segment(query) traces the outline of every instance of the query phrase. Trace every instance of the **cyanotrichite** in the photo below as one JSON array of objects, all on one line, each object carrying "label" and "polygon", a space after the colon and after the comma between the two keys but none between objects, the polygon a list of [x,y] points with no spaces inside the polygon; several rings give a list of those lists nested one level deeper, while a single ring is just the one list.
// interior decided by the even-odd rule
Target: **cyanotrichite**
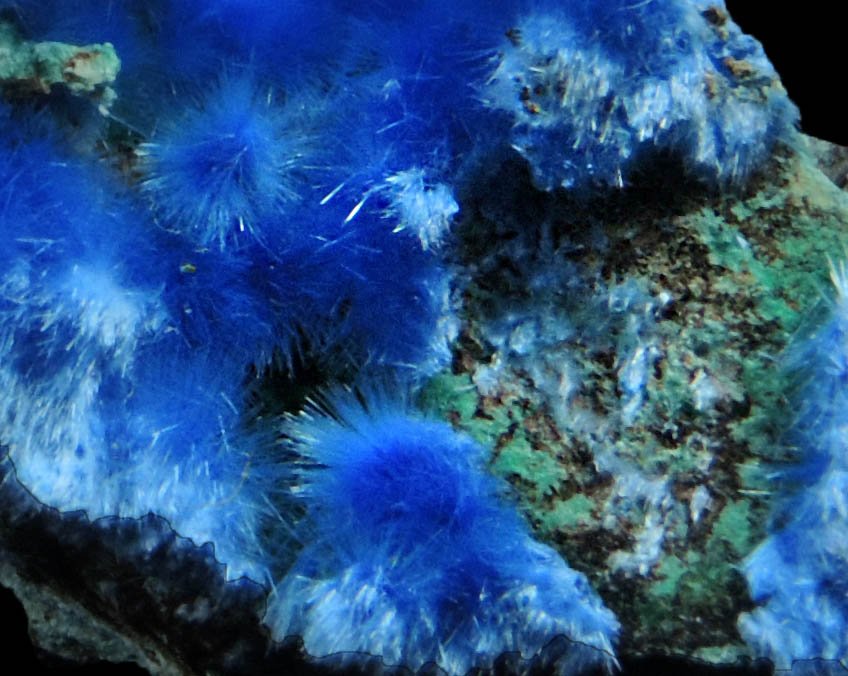
[{"label": "cyanotrichite", "polygon": [[[84,127],[110,153],[116,127],[141,146],[129,153],[130,169],[120,178],[87,152],[66,98],[53,95],[42,106],[43,125],[30,124],[25,104],[5,116],[2,167],[5,189],[0,228],[9,242],[2,278],[2,364],[4,437],[23,481],[44,501],[63,509],[84,508],[90,515],[162,513],[183,535],[213,542],[230,575],[266,576],[275,515],[265,501],[290,475],[246,406],[252,375],[274,363],[286,364],[303,345],[324,350],[353,370],[389,370],[415,381],[445,365],[457,326],[451,302],[451,276],[438,251],[460,206],[457,195],[473,188],[473,168],[508,151],[520,153],[541,188],[623,183],[637,159],[656,150],[679,152],[688,169],[712,182],[742,180],[796,117],[755,42],[741,36],[717,4],[713,13],[696,1],[659,3],[443,0],[388,6],[383,2],[186,0],[22,1],[3,3],[28,40],[113,41],[125,67],[108,121],[93,109]],[[462,520],[517,539],[503,569],[489,570],[476,554],[452,564],[472,573],[458,576],[457,589],[436,589],[433,597],[461,599],[438,618],[442,629],[413,630],[381,644],[388,654],[416,661],[443,645],[443,627],[454,627],[464,636],[447,662],[457,668],[486,659],[509,643],[493,629],[476,645],[469,625],[479,612],[523,626],[520,605],[483,607],[468,594],[482,578],[516,593],[528,581],[515,562],[529,565],[543,587],[556,578],[576,591],[543,607],[549,620],[521,633],[520,648],[536,650],[544,632],[563,628],[599,647],[610,645],[617,625],[577,575],[527,535],[516,516],[494,499],[479,459],[453,467],[453,488],[467,481],[476,509]],[[344,590],[343,569],[364,583],[386,565],[394,579],[421,571],[416,561],[382,560],[378,534],[358,565],[341,556],[330,572],[310,572],[310,582]],[[318,647],[329,645],[310,608],[292,613]],[[408,411],[385,406],[395,423],[378,428],[395,435]],[[429,428],[438,444],[463,446],[442,427]],[[754,86],[763,76],[771,88],[758,99]],[[473,549],[484,546],[473,533],[461,533]],[[299,566],[307,566],[314,544],[307,543]]]},{"label": "cyanotrichite", "polygon": [[509,485],[485,471],[489,451],[443,422],[428,420],[397,397],[380,390],[362,393],[336,392],[283,427],[297,457],[295,492],[307,507],[308,517],[300,524],[306,544],[284,582],[275,590],[266,619],[277,638],[300,633],[312,655],[353,650],[382,655],[388,663],[402,663],[416,670],[431,659],[452,674],[463,674],[476,665],[489,666],[495,656],[510,649],[531,658],[559,633],[575,641],[559,666],[563,673],[579,673],[587,665],[614,665],[613,648],[620,625],[591,589],[585,576],[569,568],[554,550],[533,540],[527,526],[509,502]]},{"label": "cyanotrichite", "polygon": [[844,264],[833,268],[832,277],[836,292],[828,319],[811,335],[790,348],[784,366],[798,377],[798,385],[792,401],[798,411],[785,441],[802,455],[799,464],[784,472],[774,471],[789,491],[774,514],[775,530],[746,560],[743,568],[754,600],[761,606],[739,618],[739,630],[745,640],[761,655],[771,658],[778,668],[791,668],[793,660],[813,657],[843,660],[848,659],[846,584],[848,574],[848,417],[848,280]]}]

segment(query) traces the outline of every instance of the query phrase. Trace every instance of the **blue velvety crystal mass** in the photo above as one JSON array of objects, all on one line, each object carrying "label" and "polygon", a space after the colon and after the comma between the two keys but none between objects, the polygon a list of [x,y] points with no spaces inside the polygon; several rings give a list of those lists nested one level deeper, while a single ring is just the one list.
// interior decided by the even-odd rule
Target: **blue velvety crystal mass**
[{"label": "blue velvety crystal mass", "polygon": [[586,664],[613,664],[612,649],[619,623],[592,591],[584,575],[570,569],[553,550],[532,540],[526,525],[506,500],[509,486],[485,472],[487,451],[468,437],[455,433],[447,423],[429,421],[378,391],[367,395],[363,404],[350,393],[332,395],[326,412],[311,409],[286,429],[301,460],[296,490],[311,516],[303,525],[307,542],[285,582],[274,591],[267,619],[276,635],[301,634],[310,654],[329,654],[350,649],[382,655],[389,663],[403,663],[415,670],[434,657],[451,673],[462,674],[475,665],[487,666],[505,644],[531,657],[560,633],[576,642],[559,664],[565,673],[578,673]]},{"label": "blue velvety crystal mass", "polygon": [[[743,182],[798,117],[758,43],[738,31],[719,2],[594,0],[439,0],[393,3],[353,0],[5,0],[3,14],[27,40],[112,44],[123,64],[113,105],[86,107],[55,91],[38,102],[16,100],[0,109],[0,429],[22,483],[40,500],[61,510],[85,510],[89,516],[159,514],[196,543],[211,541],[230,578],[246,575],[275,587],[266,621],[277,639],[298,632],[313,654],[365,650],[417,668],[431,659],[455,674],[488,663],[506,649],[532,656],[557,633],[579,642],[560,663],[565,672],[593,663],[611,667],[619,623],[586,581],[551,549],[536,542],[500,483],[487,473],[487,450],[367,384],[387,374],[408,389],[447,365],[457,332],[456,281],[445,249],[477,168],[511,155],[525,161],[539,189],[618,187],[655,154],[674,154],[691,175],[711,186]],[[316,353],[332,364],[327,379],[353,373],[366,401],[341,393],[276,427],[251,404],[259,374]],[[115,138],[132,139],[129,166],[113,167]],[[294,532],[281,508],[293,504],[307,513]],[[274,556],[294,537],[300,543],[281,555],[295,561],[289,572]],[[820,479],[844,483],[835,469]]]},{"label": "blue velvety crystal mass", "polygon": [[720,3],[698,0],[632,3],[619,0],[578,0],[565,3],[540,3],[511,29],[494,71],[480,93],[491,108],[508,112],[513,121],[512,145],[529,160],[537,183],[544,188],[580,186],[590,181],[621,186],[640,156],[666,150],[680,154],[691,172],[724,185],[741,180],[765,157],[773,139],[797,119],[797,112],[780,86],[770,87],[779,81],[760,45],[730,22]]},{"label": "blue velvety crystal mass", "polygon": [[789,353],[786,367],[796,374],[800,382],[795,398],[797,414],[791,433],[791,443],[802,452],[802,463],[783,473],[788,495],[775,518],[775,532],[747,558],[744,568],[753,598],[762,606],[740,617],[739,628],[744,638],[762,653],[772,658],[778,668],[791,668],[793,660],[815,656],[827,659],[843,659],[848,652],[846,586],[848,579],[848,544],[844,535],[848,524],[848,459],[845,421],[848,407],[848,279],[844,265],[832,268],[832,277],[836,293],[830,308],[830,317],[813,335],[797,344]]}]

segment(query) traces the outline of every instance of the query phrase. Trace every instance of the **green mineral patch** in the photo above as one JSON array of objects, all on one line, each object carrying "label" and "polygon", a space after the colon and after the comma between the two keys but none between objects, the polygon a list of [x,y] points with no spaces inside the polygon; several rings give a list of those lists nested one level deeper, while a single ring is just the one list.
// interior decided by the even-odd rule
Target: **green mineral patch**
[{"label": "green mineral patch", "polygon": [[593,500],[582,494],[577,494],[566,500],[558,503],[555,508],[542,517],[541,530],[545,532],[550,532],[555,530],[564,531],[580,527],[597,527],[597,521],[592,513],[596,506]]},{"label": "green mineral patch", "polygon": [[[720,547],[710,548],[704,556],[691,550],[687,555],[687,569],[679,579],[677,598],[681,610],[691,621],[702,615],[711,614],[726,621],[734,617],[740,596],[745,597],[747,588],[744,578],[733,564],[728,562],[725,551]],[[716,626],[716,634],[721,633]]]},{"label": "green mineral patch", "polygon": [[712,530],[712,537],[708,546],[712,545],[712,541],[716,539],[725,541],[731,545],[735,554],[739,557],[746,555],[752,548],[751,507],[750,500],[743,499],[727,504],[714,524]]},{"label": "green mineral patch", "polygon": [[[715,266],[725,268],[733,273],[751,272],[750,268],[756,262],[750,245],[738,229],[726,222],[713,208],[705,207],[692,218],[692,225],[709,251],[709,262]],[[754,265],[757,270],[759,265]]]},{"label": "green mineral patch", "polygon": [[654,574],[655,578],[659,580],[649,587],[648,593],[654,596],[666,598],[673,598],[677,592],[679,580],[686,570],[686,564],[677,557],[672,555],[663,558]]},{"label": "green mineral patch", "polygon": [[420,407],[449,421],[457,428],[466,432],[477,441],[490,448],[497,446],[499,440],[520,417],[518,409],[499,402],[495,405],[483,406],[480,401],[476,389],[469,375],[439,374],[430,380],[420,394],[418,403]]},{"label": "green mineral patch", "polygon": [[693,654],[694,658],[710,663],[717,664],[732,664],[741,662],[745,663],[750,654],[750,650],[745,645],[733,643],[719,646],[705,646],[696,650]]},{"label": "green mineral patch", "polygon": [[565,480],[568,475],[566,470],[546,451],[534,449],[526,438],[518,437],[501,448],[492,467],[494,472],[508,478],[515,474],[525,482],[534,486],[532,490],[532,497],[534,502],[553,493]]},{"label": "green mineral patch", "polygon": [[468,374],[456,375],[445,373],[437,375],[431,379],[422,390],[419,396],[419,406],[424,410],[433,412],[448,420],[455,418],[463,422],[471,420],[478,405],[478,399],[476,388]]}]

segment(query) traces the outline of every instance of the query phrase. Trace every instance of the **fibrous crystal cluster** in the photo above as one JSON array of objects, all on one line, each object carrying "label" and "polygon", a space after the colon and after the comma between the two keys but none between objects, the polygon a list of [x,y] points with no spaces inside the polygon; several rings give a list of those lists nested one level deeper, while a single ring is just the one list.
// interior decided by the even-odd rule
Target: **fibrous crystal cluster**
[{"label": "fibrous crystal cluster", "polygon": [[698,0],[629,3],[615,0],[582,0],[567,3],[550,3],[544,8],[525,15],[509,30],[495,70],[481,91],[486,103],[495,109],[508,111],[515,122],[510,136],[515,149],[528,159],[540,188],[579,186],[588,182],[622,186],[636,163],[646,154],[668,151],[682,155],[689,171],[725,185],[742,179],[764,158],[773,139],[798,117],[760,45],[737,29],[720,3]]},{"label": "fibrous crystal cluster", "polygon": [[446,423],[430,421],[377,391],[360,402],[351,393],[334,396],[325,412],[309,410],[288,429],[302,463],[298,469],[298,495],[308,505],[307,542],[283,585],[276,589],[267,620],[278,634],[301,633],[310,654],[328,654],[351,649],[382,655],[390,663],[401,662],[416,670],[437,654],[441,665],[452,673],[465,673],[474,665],[485,666],[507,644],[527,657],[536,654],[555,636],[563,634],[578,643],[562,656],[560,667],[569,673],[598,662],[610,665],[619,622],[590,589],[586,576],[570,569],[553,550],[533,540],[520,516],[505,501],[507,485],[486,472],[487,451],[465,435],[458,435]]},{"label": "fibrous crystal cluster", "polygon": [[[458,674],[509,649],[532,655],[557,633],[579,642],[560,666],[610,665],[619,623],[590,588],[553,550],[534,541],[502,485],[486,472],[487,449],[368,385],[387,374],[407,390],[447,365],[457,329],[455,280],[446,255],[463,194],[473,193],[478,170],[518,154],[543,190],[625,184],[628,173],[658,153],[675,153],[692,174],[712,184],[742,182],[797,117],[758,44],[740,33],[719,3],[679,0],[630,4],[620,0],[381,3],[200,0],[2,2],[3,32],[17,48],[53,41],[107,45],[123,61],[115,100],[78,101],[80,64],[60,63],[49,97],[34,102],[13,84],[26,80],[31,64],[0,55],[0,72],[10,104],[0,110],[0,230],[4,237],[0,283],[0,432],[22,482],[40,501],[63,510],[82,509],[90,516],[161,514],[182,536],[213,543],[231,578],[246,574],[276,587],[266,620],[276,638],[301,633],[310,652],[368,651],[416,668],[430,659]],[[645,377],[654,357],[648,336],[653,303],[627,284],[588,303],[607,305],[626,354],[619,364],[627,417],[640,406]],[[262,373],[317,362],[325,380],[348,379],[366,395],[332,395],[330,403],[272,425],[256,405]],[[516,315],[501,349],[535,350],[535,329]],[[561,374],[553,376],[552,399],[570,394]],[[570,270],[552,271],[540,282],[575,278]]]},{"label": "fibrous crystal cluster", "polygon": [[[762,606],[740,618],[739,627],[745,639],[774,660],[778,668],[791,668],[793,661],[814,656],[831,660],[846,660],[848,650],[844,628],[848,619],[845,591],[848,554],[845,532],[848,515],[848,468],[846,464],[846,431],[845,420],[848,389],[848,282],[844,265],[833,269],[832,277],[836,292],[828,320],[809,337],[790,350],[785,365],[799,381],[794,397],[798,410],[787,440],[802,454],[802,462],[788,470],[774,472],[783,479],[787,493],[774,518],[774,532],[746,560],[744,568],[753,598]],[[833,664],[834,673],[842,670]]]}]

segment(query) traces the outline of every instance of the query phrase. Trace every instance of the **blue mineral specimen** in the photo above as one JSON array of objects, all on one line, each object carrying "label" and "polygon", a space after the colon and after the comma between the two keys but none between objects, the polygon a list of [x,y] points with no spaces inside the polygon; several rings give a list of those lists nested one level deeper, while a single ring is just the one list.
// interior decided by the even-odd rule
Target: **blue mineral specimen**
[{"label": "blue mineral specimen", "polygon": [[199,290],[178,277],[193,277],[179,270],[186,249],[171,249],[146,215],[111,176],[89,161],[69,156],[52,137],[19,139],[20,129],[6,119],[0,169],[3,194],[0,227],[8,243],[3,252],[4,272],[0,280],[0,341],[2,345],[0,420],[20,480],[43,502],[63,510],[83,509],[93,518],[107,515],[140,516],[151,510],[171,520],[175,528],[201,542],[213,540],[234,571],[262,572],[246,553],[257,548],[244,542],[258,517],[256,495],[239,491],[247,459],[240,441],[238,403],[243,397],[244,368],[262,352],[263,308],[245,299],[243,279],[232,278],[221,264],[213,276],[207,272]]},{"label": "blue mineral specimen", "polygon": [[299,456],[297,492],[311,515],[303,525],[306,545],[284,583],[276,589],[266,619],[277,637],[300,633],[310,654],[329,654],[350,649],[382,655],[387,662],[404,664],[415,670],[432,660],[453,674],[463,674],[475,665],[488,666],[494,657],[508,649],[533,657],[554,635],[563,634],[576,642],[562,659],[563,673],[578,673],[588,664],[614,665],[612,650],[619,624],[591,589],[585,576],[569,568],[553,550],[533,540],[525,523],[505,499],[508,485],[486,473],[487,450],[442,422],[431,421],[381,392],[370,392],[360,402],[353,393],[335,393],[322,409],[309,410],[284,428]]},{"label": "blue mineral specimen", "polygon": [[[457,330],[457,286],[448,257],[452,225],[481,168],[518,152],[541,189],[620,185],[655,154],[675,153],[690,172],[714,184],[742,182],[798,118],[760,46],[730,22],[721,1],[672,0],[629,3],[625,0],[437,0],[401,3],[345,0],[5,0],[1,17],[26,39],[113,44],[124,66],[113,107],[88,105],[55,87],[36,103],[17,100],[0,111],[0,436],[23,484],[47,505],[97,516],[164,515],[181,535],[213,544],[230,578],[246,574],[264,582],[277,577],[276,552],[292,543],[290,501],[306,508],[296,565],[278,583],[267,619],[277,637],[299,631],[313,653],[365,650],[417,667],[430,659],[458,674],[509,649],[531,656],[558,632],[578,641],[561,661],[565,670],[592,663],[610,666],[618,624],[586,582],[550,549],[535,542],[485,465],[486,451],[441,423],[426,421],[405,404],[370,394],[366,406],[344,396],[333,397],[330,415],[314,409],[287,428],[296,464],[272,442],[277,431],[252,406],[258,375],[310,353],[333,363],[324,378],[353,373],[359,383],[388,373],[407,389],[447,365]],[[618,370],[624,393],[636,411],[653,357],[642,319],[634,319]],[[638,295],[624,285],[617,297],[628,307],[608,313],[627,318]],[[800,535],[780,535],[780,547],[790,549]],[[843,612],[833,593],[829,619]],[[821,549],[835,567],[842,553]],[[843,486],[835,465],[826,479]],[[840,501],[827,505],[844,518]]]},{"label": "blue mineral specimen", "polygon": [[188,108],[178,119],[169,119],[154,141],[145,145],[146,173],[145,188],[160,220],[183,232],[200,246],[214,245],[223,249],[228,241],[250,238],[266,241],[280,239],[267,230],[281,225],[278,213],[285,211],[288,202],[298,199],[297,170],[307,154],[304,140],[312,129],[296,124],[298,116],[271,104],[264,93],[256,90],[253,77],[248,73],[224,75],[222,81],[211,89],[197,108]]},{"label": "blue mineral specimen", "polygon": [[759,654],[770,657],[778,668],[791,668],[793,660],[814,657],[843,660],[848,659],[848,639],[845,632],[848,615],[846,599],[848,574],[848,439],[845,426],[848,407],[848,280],[844,266],[834,267],[832,276],[836,292],[829,319],[814,334],[790,351],[786,365],[800,376],[801,382],[795,397],[799,412],[790,434],[790,443],[803,453],[801,464],[785,474],[784,483],[790,491],[774,518],[776,531],[747,558],[744,569],[753,598],[761,607],[740,617],[739,628],[743,637]]},{"label": "blue mineral specimen", "polygon": [[544,189],[595,184],[623,186],[640,159],[663,151],[679,155],[689,172],[719,185],[742,181],[768,154],[774,141],[797,123],[798,115],[758,42],[743,34],[729,18],[722,2],[683,0],[632,2],[627,0],[575,0],[567,3],[537,2],[508,31],[490,78],[481,88],[481,95],[489,107],[507,112],[513,120],[512,146],[529,161],[537,184]]}]

